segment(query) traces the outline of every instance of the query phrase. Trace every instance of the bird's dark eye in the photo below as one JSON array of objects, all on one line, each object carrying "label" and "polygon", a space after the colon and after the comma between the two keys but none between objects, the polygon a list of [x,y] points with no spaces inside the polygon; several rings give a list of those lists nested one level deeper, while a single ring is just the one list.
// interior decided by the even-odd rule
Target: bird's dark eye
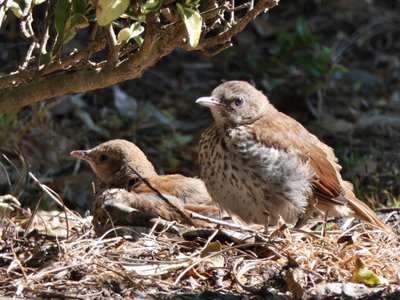
[{"label": "bird's dark eye", "polygon": [[245,102],[243,98],[241,97],[237,97],[235,100],[235,105],[238,106],[242,106],[244,103]]},{"label": "bird's dark eye", "polygon": [[108,155],[104,154],[101,154],[99,157],[99,161],[102,162],[106,161],[108,159]]}]

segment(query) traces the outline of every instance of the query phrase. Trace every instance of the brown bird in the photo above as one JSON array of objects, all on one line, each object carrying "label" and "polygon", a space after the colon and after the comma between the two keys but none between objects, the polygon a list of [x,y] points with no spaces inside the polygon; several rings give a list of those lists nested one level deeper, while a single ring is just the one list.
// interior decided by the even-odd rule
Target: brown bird
[{"label": "brown bird", "polygon": [[[113,201],[124,204],[155,216],[159,216],[167,220],[188,223],[188,218],[191,212],[203,213],[209,216],[216,216],[218,209],[214,206],[210,205],[211,199],[202,180],[177,174],[165,175],[158,175],[153,166],[142,151],[134,144],[125,140],[111,140],[89,150],[72,150],[71,155],[89,163],[99,180],[99,190],[92,204],[92,211],[95,217],[103,215],[102,211],[105,203],[109,203]],[[161,199],[140,177],[145,178],[149,184],[164,196],[174,207]]]},{"label": "brown bird", "polygon": [[215,88],[211,97],[204,97],[197,99],[196,103],[210,108],[215,122],[202,135],[200,143],[199,158],[202,177],[212,198],[223,208],[238,215],[246,222],[276,224],[280,216],[288,223],[296,222],[299,227],[316,212],[332,216],[356,217],[385,230],[391,231],[389,227],[379,219],[369,207],[355,197],[351,184],[341,178],[339,165],[332,149],[306,130],[301,124],[274,108],[265,95],[247,82],[239,81],[228,81]]}]

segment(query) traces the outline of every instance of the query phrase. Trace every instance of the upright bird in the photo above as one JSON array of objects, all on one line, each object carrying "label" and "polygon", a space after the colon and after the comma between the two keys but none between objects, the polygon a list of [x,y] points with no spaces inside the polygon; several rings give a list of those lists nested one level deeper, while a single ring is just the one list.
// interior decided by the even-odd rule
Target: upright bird
[{"label": "upright bird", "polygon": [[[71,155],[89,163],[99,180],[99,190],[92,204],[92,213],[96,216],[103,215],[101,211],[105,202],[114,201],[119,202],[153,215],[158,216],[170,221],[186,222],[191,211],[205,214],[209,216],[216,216],[218,209],[214,206],[210,205],[211,199],[202,180],[177,174],[165,175],[158,175],[153,166],[142,151],[134,144],[125,140],[116,139],[101,144],[89,150],[72,150]],[[139,177],[145,178],[151,186],[168,199],[175,207],[186,215],[185,217],[157,196],[154,191]]]},{"label": "upright bird", "polygon": [[200,143],[199,158],[202,177],[212,198],[223,208],[240,216],[244,221],[265,224],[275,225],[280,216],[288,223],[296,222],[299,227],[316,212],[334,216],[353,216],[388,231],[392,231],[369,207],[355,197],[351,183],[343,180],[340,174],[340,167],[332,149],[308,131],[298,122],[274,108],[265,95],[247,82],[239,81],[227,81],[213,90],[211,97],[204,97],[197,99],[196,103],[210,108],[215,122],[202,135]]}]

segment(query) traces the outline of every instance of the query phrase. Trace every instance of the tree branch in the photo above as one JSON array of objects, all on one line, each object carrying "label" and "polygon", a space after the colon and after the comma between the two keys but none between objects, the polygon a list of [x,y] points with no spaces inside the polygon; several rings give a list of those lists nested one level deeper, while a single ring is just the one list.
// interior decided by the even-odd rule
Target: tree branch
[{"label": "tree branch", "polygon": [[[67,94],[79,93],[107,87],[120,82],[140,77],[145,70],[153,65],[159,60],[170,53],[176,48],[180,48],[190,51],[199,50],[211,55],[218,53],[225,47],[229,47],[231,38],[240,31],[259,14],[277,5],[279,0],[258,0],[252,9],[248,10],[244,16],[239,19],[229,28],[213,37],[201,40],[197,48],[192,48],[184,41],[187,35],[183,22],[177,22],[164,27],[160,25],[158,13],[147,13],[146,28],[143,45],[122,62],[116,61],[115,65],[104,64],[101,69],[87,69],[75,71],[70,70],[97,50],[104,47],[104,43],[92,52],[88,50],[74,54],[60,62],[53,63],[47,66],[40,72],[25,71],[0,78],[0,89],[11,85],[18,85],[17,87],[0,90],[0,114],[51,98]],[[216,16],[205,11],[203,17],[205,23]],[[71,68],[60,75],[59,71],[66,68]],[[210,15],[211,19],[207,19],[204,15]],[[28,82],[34,78],[39,81]],[[227,9],[221,6],[221,10]],[[211,51],[218,46],[216,50]]]}]

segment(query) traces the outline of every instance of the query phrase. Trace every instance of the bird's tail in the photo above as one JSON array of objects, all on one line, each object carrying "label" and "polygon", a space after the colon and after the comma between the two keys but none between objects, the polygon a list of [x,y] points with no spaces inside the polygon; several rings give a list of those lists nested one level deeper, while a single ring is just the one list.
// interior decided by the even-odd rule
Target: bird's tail
[{"label": "bird's tail", "polygon": [[354,216],[359,219],[363,220],[368,223],[389,233],[394,234],[393,229],[383,222],[367,205],[356,197],[353,192],[353,185],[347,181],[343,181],[342,184],[345,192],[346,198],[348,201],[348,205],[352,210],[354,212]]},{"label": "bird's tail", "polygon": [[394,233],[392,228],[391,228],[380,219],[365,203],[355,197],[352,197],[347,200],[349,200],[348,204],[349,206],[353,211],[356,217],[368,223],[389,233]]}]

